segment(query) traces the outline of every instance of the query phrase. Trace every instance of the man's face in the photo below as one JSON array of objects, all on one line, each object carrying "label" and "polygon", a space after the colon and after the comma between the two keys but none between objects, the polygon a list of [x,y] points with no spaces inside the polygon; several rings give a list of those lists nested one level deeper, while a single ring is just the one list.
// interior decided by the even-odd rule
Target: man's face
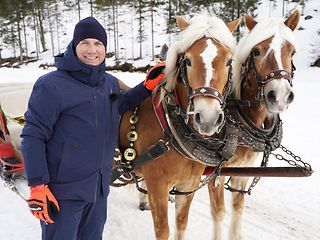
[{"label": "man's face", "polygon": [[99,65],[103,62],[105,58],[105,54],[106,50],[102,42],[96,39],[91,38],[87,38],[79,42],[77,46],[76,47],[76,54],[79,59],[84,63],[90,65]]}]

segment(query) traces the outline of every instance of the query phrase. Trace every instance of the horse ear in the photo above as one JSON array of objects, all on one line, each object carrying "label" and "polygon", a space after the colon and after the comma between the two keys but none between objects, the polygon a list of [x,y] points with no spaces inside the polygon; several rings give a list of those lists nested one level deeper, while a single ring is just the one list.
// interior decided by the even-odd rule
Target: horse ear
[{"label": "horse ear", "polygon": [[295,10],[287,19],[284,23],[287,27],[289,27],[293,32],[297,26],[300,19],[300,14],[298,10]]},{"label": "horse ear", "polygon": [[252,16],[245,14],[244,17],[244,21],[246,26],[249,30],[250,31],[254,28],[257,23]]},{"label": "horse ear", "polygon": [[185,29],[189,26],[189,24],[184,18],[180,16],[176,16],[176,20],[177,24],[181,31]]},{"label": "horse ear", "polygon": [[230,31],[230,32],[234,32],[240,23],[242,19],[242,17],[239,17],[239,18],[226,24],[228,28]]}]

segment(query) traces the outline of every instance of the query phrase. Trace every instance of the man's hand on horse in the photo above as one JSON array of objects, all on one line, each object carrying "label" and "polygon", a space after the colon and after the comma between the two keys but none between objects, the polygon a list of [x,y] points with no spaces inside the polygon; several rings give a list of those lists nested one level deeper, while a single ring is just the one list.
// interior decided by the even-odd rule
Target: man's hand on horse
[{"label": "man's hand on horse", "polygon": [[60,211],[60,209],[57,201],[50,190],[47,185],[39,185],[31,187],[30,188],[30,197],[27,201],[29,208],[29,209],[34,216],[40,220],[41,220],[48,223],[54,223],[54,219],[53,215],[55,211],[56,212]]},{"label": "man's hand on horse", "polygon": [[165,66],[165,62],[161,62],[157,64],[148,71],[146,78],[144,82],[144,86],[149,90],[152,91],[164,77],[164,71],[163,73]]}]

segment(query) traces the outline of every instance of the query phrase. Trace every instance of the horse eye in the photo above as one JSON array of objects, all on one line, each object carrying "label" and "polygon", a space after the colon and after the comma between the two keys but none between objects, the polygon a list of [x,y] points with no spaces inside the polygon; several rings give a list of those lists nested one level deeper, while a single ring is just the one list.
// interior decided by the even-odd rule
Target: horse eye
[{"label": "horse eye", "polygon": [[253,56],[257,57],[258,56],[260,55],[260,52],[258,48],[254,48],[256,49],[253,49]]},{"label": "horse eye", "polygon": [[185,62],[187,66],[191,66],[191,60],[187,58],[186,57]]},{"label": "horse eye", "polygon": [[292,58],[296,52],[294,51],[296,50],[293,50],[291,56]]},{"label": "horse eye", "polygon": [[226,66],[230,66],[232,63],[232,59],[229,59],[227,62]]}]

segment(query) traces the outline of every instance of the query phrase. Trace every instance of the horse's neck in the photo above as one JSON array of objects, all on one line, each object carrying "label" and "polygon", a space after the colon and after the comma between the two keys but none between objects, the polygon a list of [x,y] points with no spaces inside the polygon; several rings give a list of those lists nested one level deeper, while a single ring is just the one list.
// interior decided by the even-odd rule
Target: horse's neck
[{"label": "horse's neck", "polygon": [[244,110],[247,115],[255,125],[261,128],[267,128],[271,125],[270,123],[273,118],[273,116],[269,115],[269,114],[265,106],[263,105],[256,107],[245,107]]}]

